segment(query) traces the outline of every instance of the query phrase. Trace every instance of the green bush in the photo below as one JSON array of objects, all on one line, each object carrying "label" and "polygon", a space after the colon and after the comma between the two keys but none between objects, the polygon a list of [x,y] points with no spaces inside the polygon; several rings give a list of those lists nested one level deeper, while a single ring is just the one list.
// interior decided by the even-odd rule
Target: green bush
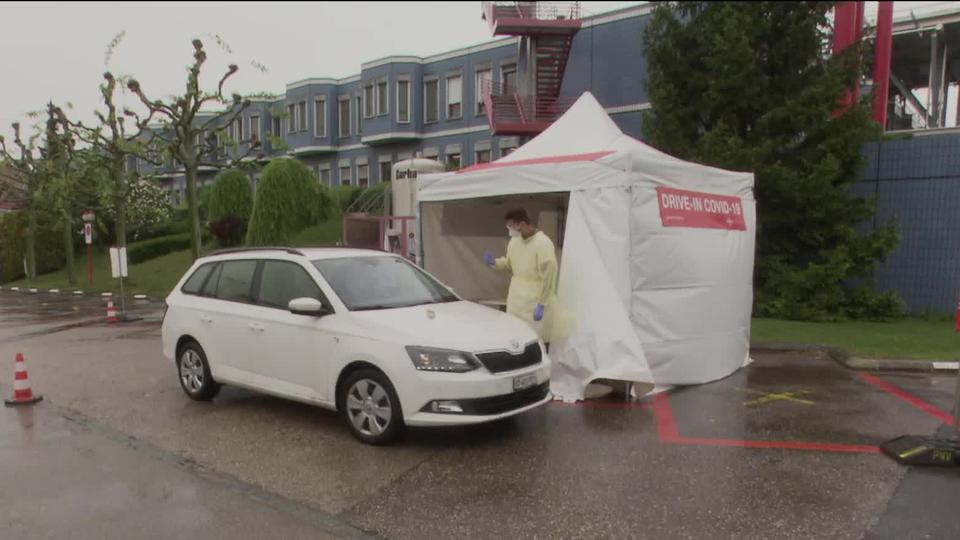
[{"label": "green bush", "polygon": [[288,244],[296,233],[308,226],[317,215],[318,210],[316,182],[310,170],[298,160],[286,158],[279,158],[271,161],[264,169],[258,187],[247,235],[247,244],[253,246],[276,245]]},{"label": "green bush", "polygon": [[235,217],[244,222],[248,222],[253,206],[253,198],[249,180],[244,172],[234,169],[220,172],[216,178],[210,194],[208,210],[208,219],[212,222],[221,220],[228,217]]},{"label": "green bush", "polygon": [[362,194],[364,190],[360,187],[345,185],[333,187],[331,191],[333,201],[339,209],[341,213],[346,212],[350,207]]},{"label": "green bush", "polygon": [[219,246],[224,247],[235,246],[242,242],[253,207],[253,199],[249,181],[244,172],[235,169],[221,172],[217,177],[210,193],[208,213],[209,230],[216,239]]},{"label": "green bush", "polygon": [[[24,259],[26,255],[26,242],[28,222],[28,213],[20,211],[0,215],[0,282],[7,282],[16,280],[24,276]],[[58,269],[64,265],[62,232],[55,229],[51,220],[44,220],[41,216],[38,220],[37,235],[35,248],[36,258],[36,270],[38,275]]]},{"label": "green bush", "polygon": [[127,252],[129,264],[136,264],[149,260],[177,251],[185,250],[190,248],[190,234],[186,233],[156,238],[131,244],[128,247]]}]

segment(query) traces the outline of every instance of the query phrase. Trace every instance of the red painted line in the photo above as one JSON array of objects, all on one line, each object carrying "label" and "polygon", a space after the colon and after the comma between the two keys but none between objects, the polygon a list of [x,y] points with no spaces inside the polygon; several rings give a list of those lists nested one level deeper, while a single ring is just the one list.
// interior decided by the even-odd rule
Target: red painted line
[{"label": "red painted line", "polygon": [[489,163],[477,164],[457,171],[457,174],[497,168],[525,165],[578,162],[592,161],[614,153],[614,151],[601,151],[589,153],[554,156],[527,159],[511,161],[498,161]]},{"label": "red painted line", "polygon": [[653,396],[653,406],[655,413],[659,438],[664,442],[672,442],[679,438],[679,435],[667,392],[661,392]]},{"label": "red painted line", "polygon": [[726,447],[758,448],[767,449],[784,449],[829,452],[864,453],[879,453],[881,448],[871,445],[858,445],[831,443],[819,443],[792,441],[756,441],[733,439],[690,438],[681,436],[668,442],[675,444]]},{"label": "red painted line", "polygon": [[946,424],[950,425],[954,424],[954,417],[935,406],[926,402],[906,391],[873,375],[865,373],[861,373],[857,376],[862,380],[895,397],[907,403],[917,409],[937,419]]},{"label": "red painted line", "polygon": [[753,448],[772,449],[784,449],[829,452],[864,453],[879,453],[880,449],[876,446],[792,441],[756,441],[733,439],[696,438],[681,436],[678,431],[676,421],[669,400],[668,394],[664,392],[653,396],[653,406],[656,417],[659,438],[661,442],[682,445]]}]

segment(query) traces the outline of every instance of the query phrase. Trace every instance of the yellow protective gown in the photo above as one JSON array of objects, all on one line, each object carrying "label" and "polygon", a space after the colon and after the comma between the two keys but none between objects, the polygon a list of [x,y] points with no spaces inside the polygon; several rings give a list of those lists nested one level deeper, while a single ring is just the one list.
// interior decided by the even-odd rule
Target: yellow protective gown
[{"label": "yellow protective gown", "polygon": [[[557,306],[556,291],[558,275],[558,266],[554,244],[546,234],[540,230],[528,238],[518,237],[511,238],[507,248],[506,256],[496,259],[494,268],[511,272],[512,277],[507,298],[507,312],[521,319],[531,326],[546,343],[550,341],[552,324]],[[543,320],[539,322],[533,320],[534,311],[537,304],[543,304],[545,308]]]}]

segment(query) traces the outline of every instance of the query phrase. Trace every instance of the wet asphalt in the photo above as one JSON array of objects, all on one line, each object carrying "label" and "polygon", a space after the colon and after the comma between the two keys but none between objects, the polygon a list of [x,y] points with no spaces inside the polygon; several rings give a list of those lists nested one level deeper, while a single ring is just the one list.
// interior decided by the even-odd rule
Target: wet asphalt
[{"label": "wet asphalt", "polygon": [[[633,402],[610,400],[573,405],[555,403],[510,421],[468,428],[412,430],[396,445],[379,449],[356,443],[332,412],[228,387],[212,403],[194,403],[182,395],[172,366],[161,356],[158,323],[163,307],[155,303],[130,304],[130,313],[143,319],[119,325],[104,325],[105,303],[99,297],[0,292],[0,392],[10,393],[15,353],[25,354],[32,387],[46,399],[28,411],[0,409],[0,528],[28,538],[254,538],[345,537],[438,538],[960,538],[960,469],[908,469],[877,452],[876,444],[903,434],[933,434],[943,422],[826,358],[808,354],[755,355],[756,362],[724,380]],[[955,380],[953,375],[872,373],[880,379],[939,409],[949,411]]]}]

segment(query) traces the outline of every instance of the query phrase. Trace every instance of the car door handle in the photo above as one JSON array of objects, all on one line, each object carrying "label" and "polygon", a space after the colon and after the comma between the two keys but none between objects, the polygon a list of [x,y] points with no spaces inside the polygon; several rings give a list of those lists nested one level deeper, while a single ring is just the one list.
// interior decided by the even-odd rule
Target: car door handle
[{"label": "car door handle", "polygon": [[255,323],[250,323],[249,326],[250,330],[254,331],[255,332],[263,332],[265,328],[263,327],[265,326]]},{"label": "car door handle", "polygon": [[212,317],[202,316],[200,318],[201,322],[202,322],[206,324],[211,324],[213,321]]}]

